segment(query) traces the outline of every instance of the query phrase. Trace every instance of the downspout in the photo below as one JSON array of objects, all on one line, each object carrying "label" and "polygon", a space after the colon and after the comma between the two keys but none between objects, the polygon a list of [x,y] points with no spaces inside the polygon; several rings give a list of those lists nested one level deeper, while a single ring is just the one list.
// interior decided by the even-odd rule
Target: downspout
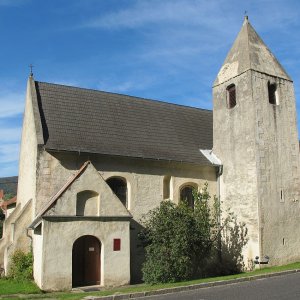
[{"label": "downspout", "polygon": [[222,261],[222,247],[221,234],[220,229],[221,231],[221,182],[220,178],[223,173],[223,165],[221,164],[219,165],[215,165],[216,167],[217,186],[217,192],[218,210],[218,250],[217,248],[219,262],[221,263]]},{"label": "downspout", "polygon": [[217,247],[218,257],[220,262],[222,261],[221,250],[221,232],[220,234],[221,226],[221,183],[220,178],[223,173],[223,166],[221,160],[214,154],[212,149],[199,149],[203,156],[210,162],[213,167],[215,167],[217,183],[217,210],[218,208],[217,215],[217,227],[218,231],[217,242]]},{"label": "downspout", "polygon": [[216,167],[217,184],[217,196],[219,200],[219,204],[220,204],[220,200],[221,194],[220,189],[221,191],[220,182],[220,178],[223,173],[223,165],[215,165]]}]

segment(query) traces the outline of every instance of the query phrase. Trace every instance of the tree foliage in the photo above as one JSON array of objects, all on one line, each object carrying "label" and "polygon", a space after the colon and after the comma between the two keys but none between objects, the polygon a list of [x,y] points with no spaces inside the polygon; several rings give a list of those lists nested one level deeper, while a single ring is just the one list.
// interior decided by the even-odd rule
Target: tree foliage
[{"label": "tree foliage", "polygon": [[32,252],[30,252],[26,253],[21,250],[17,250],[12,254],[11,259],[11,264],[8,276],[9,277],[15,280],[21,281],[32,280],[33,278],[33,257]]},{"label": "tree foliage", "polygon": [[10,200],[10,199],[14,197],[15,196],[11,193],[6,193],[3,198],[4,201]]},{"label": "tree foliage", "polygon": [[[232,263],[236,268],[231,267],[232,272],[237,272],[241,270],[242,256],[241,251],[247,241],[247,231],[244,225],[237,223],[236,219],[231,213],[223,220],[221,226],[220,213],[220,206],[215,196],[212,200],[208,190],[208,186],[206,183],[201,193],[194,192],[194,208],[189,207],[185,201],[182,201],[177,205],[170,201],[162,201],[159,207],[149,212],[142,221],[144,228],[139,235],[145,248],[146,258],[142,271],[144,281],[148,283],[174,282],[202,276],[206,276],[215,269],[215,273],[222,273],[220,267],[222,258],[221,253],[222,248],[228,255],[234,253],[234,262]],[[232,241],[234,237],[237,241]]]}]

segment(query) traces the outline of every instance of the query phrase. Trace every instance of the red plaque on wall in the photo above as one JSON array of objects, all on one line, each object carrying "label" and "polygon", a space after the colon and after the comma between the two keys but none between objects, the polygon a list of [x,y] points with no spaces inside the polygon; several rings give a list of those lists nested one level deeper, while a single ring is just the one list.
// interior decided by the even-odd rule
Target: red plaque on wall
[{"label": "red plaque on wall", "polygon": [[121,249],[121,239],[114,239],[113,242],[114,242],[113,245],[113,251],[120,251]]}]

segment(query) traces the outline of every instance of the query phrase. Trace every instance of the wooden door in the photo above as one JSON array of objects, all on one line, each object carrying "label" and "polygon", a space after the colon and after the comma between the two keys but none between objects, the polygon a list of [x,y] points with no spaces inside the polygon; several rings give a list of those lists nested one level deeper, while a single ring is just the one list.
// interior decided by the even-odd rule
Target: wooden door
[{"label": "wooden door", "polygon": [[93,236],[87,235],[79,238],[75,241],[73,245],[72,258],[72,286],[74,287],[79,286],[96,285],[100,284],[100,258],[101,246],[99,240]]}]

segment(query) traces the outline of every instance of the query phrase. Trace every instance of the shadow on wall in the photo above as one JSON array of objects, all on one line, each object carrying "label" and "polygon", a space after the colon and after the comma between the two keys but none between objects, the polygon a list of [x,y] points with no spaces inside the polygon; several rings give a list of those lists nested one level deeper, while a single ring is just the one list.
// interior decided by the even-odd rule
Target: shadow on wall
[{"label": "shadow on wall", "polygon": [[131,281],[131,284],[141,283],[142,281],[143,274],[142,273],[142,266],[145,260],[145,251],[140,239],[139,240],[138,235],[144,227],[140,224],[134,220],[131,220],[130,225],[130,243],[131,243],[130,247],[131,251],[130,256]]},{"label": "shadow on wall", "polygon": [[145,159],[129,157],[120,157],[109,155],[90,153],[86,153],[79,151],[63,151],[59,152],[53,151],[49,151],[50,155],[54,157],[66,170],[77,170],[88,160],[90,160],[97,170],[122,173],[121,172],[127,173],[136,172],[140,174],[154,175],[158,175],[162,176],[166,175],[166,170],[175,172],[177,177],[188,178],[195,178],[212,181],[215,181],[215,173],[214,168],[208,167],[211,172],[209,172],[202,166],[195,165],[191,167],[191,164],[187,164],[176,162],[172,162],[159,160],[159,161],[149,159]]}]

